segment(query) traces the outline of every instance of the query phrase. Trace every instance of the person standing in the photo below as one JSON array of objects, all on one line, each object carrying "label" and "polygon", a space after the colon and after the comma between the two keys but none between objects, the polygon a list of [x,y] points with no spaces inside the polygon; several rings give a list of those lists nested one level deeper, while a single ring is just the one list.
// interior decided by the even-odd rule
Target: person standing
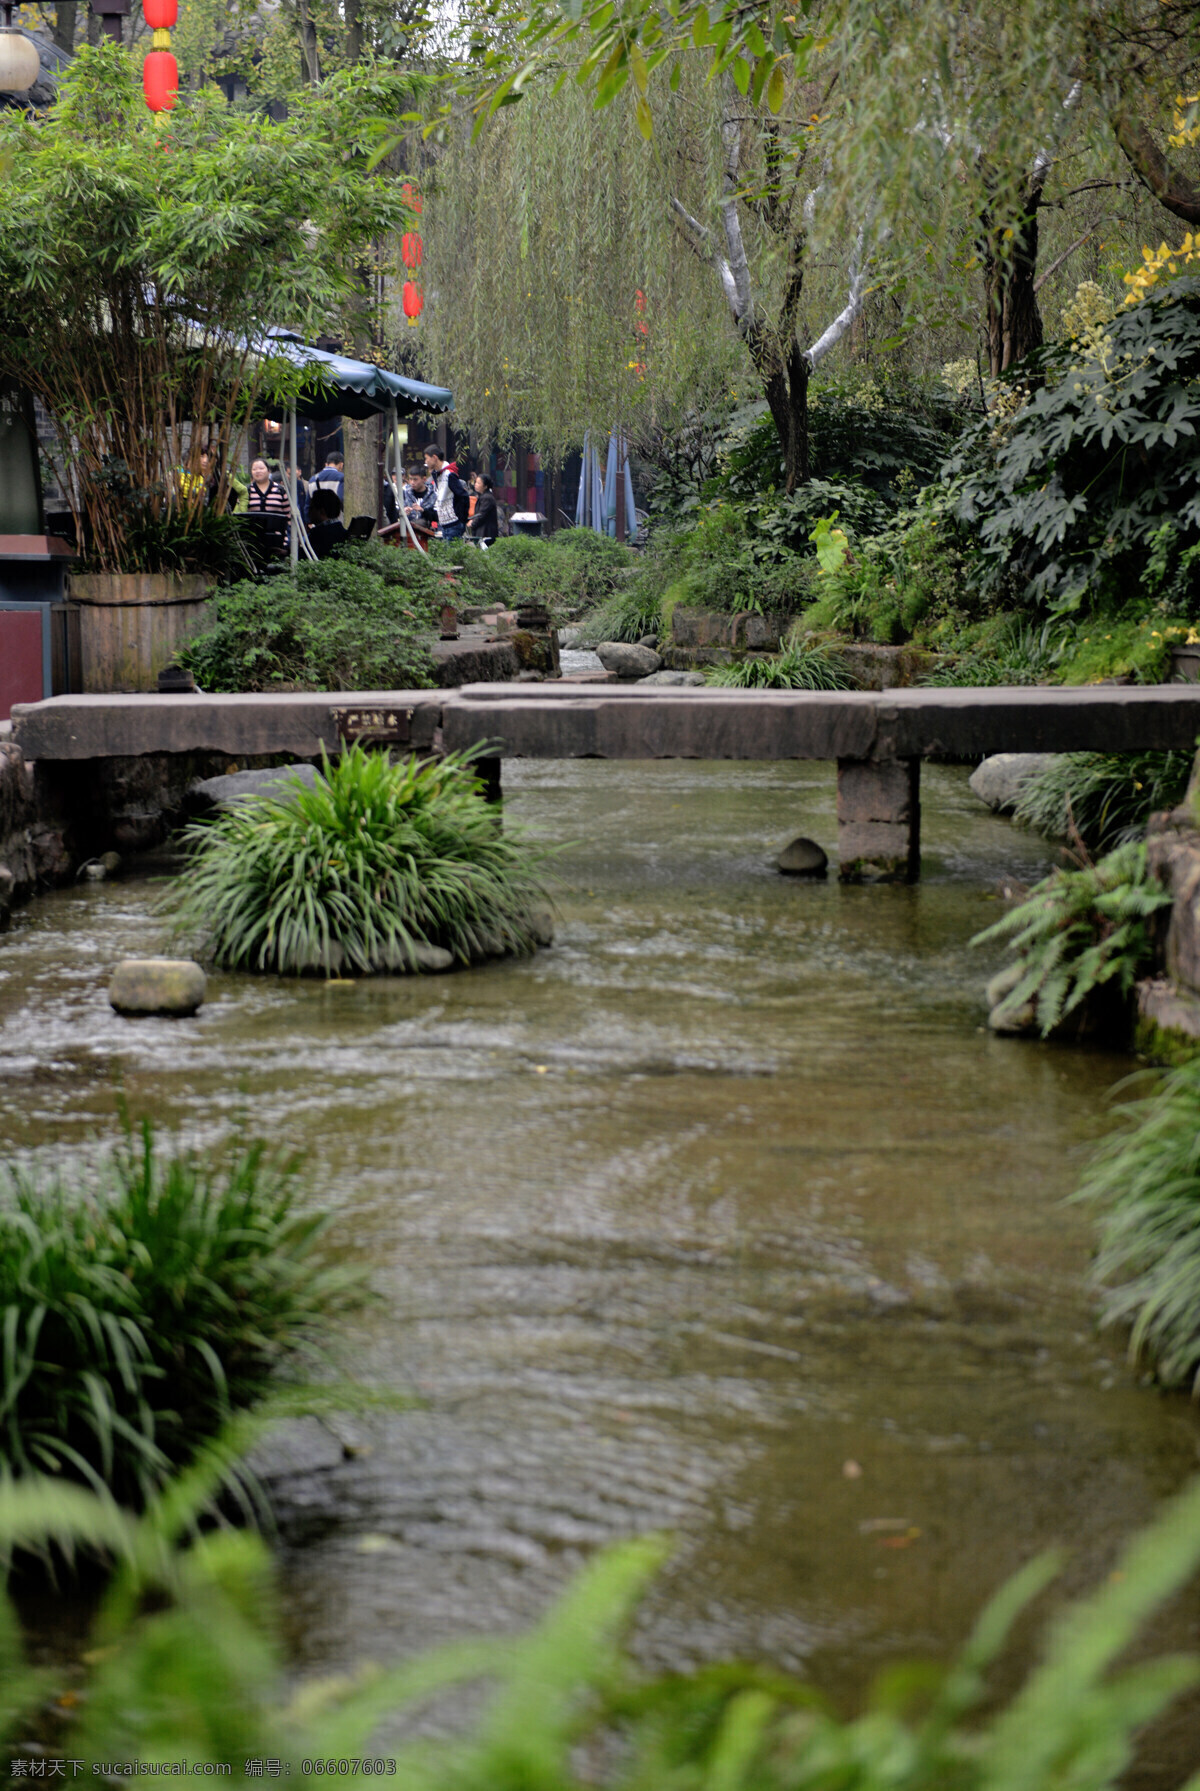
[{"label": "person standing", "polygon": [[468,539],[489,547],[498,536],[499,530],[498,514],[492,479],[488,475],[476,474],[473,482],[475,491],[474,509],[467,531]]},{"label": "person standing", "polygon": [[272,475],[266,461],[260,457],[251,462],[251,482],[248,494],[247,508],[251,514],[268,514],[286,518],[290,517],[290,506],[287,494],[281,482]]},{"label": "person standing", "polygon": [[339,501],[339,506],[344,506],[344,457],[334,449],[326,455],[325,463],[314,479],[312,488],[314,492],[320,489],[330,489],[334,491]]},{"label": "person standing", "polygon": [[456,472],[452,472],[440,450],[435,447],[428,447],[424,456],[427,471],[433,484],[432,498],[426,500],[426,507],[435,511],[440,539],[448,540],[463,537],[469,506],[469,497],[466,486]]}]

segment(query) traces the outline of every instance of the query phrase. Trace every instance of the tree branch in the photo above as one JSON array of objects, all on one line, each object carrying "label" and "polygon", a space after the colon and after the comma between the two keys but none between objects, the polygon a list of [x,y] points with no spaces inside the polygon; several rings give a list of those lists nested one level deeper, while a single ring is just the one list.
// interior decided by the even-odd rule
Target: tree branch
[{"label": "tree branch", "polygon": [[1080,236],[1049,265],[1034,282],[1033,291],[1035,295],[1060,267],[1101,228],[1112,220],[1114,214],[1110,214],[1097,222]]},{"label": "tree branch", "polygon": [[717,252],[710,230],[688,212],[673,195],[669,201],[670,207],[678,219],[687,227],[689,244],[700,259],[714,267],[719,277],[727,300],[738,324],[742,325],[742,318],[738,310],[738,292],[732,271],[726,259]]},{"label": "tree branch", "polygon": [[1130,118],[1127,112],[1121,111],[1113,119],[1113,128],[1118,144],[1140,180],[1164,208],[1187,223],[1194,225],[1200,224],[1200,194],[1178,170],[1172,168],[1145,125]]},{"label": "tree branch", "polygon": [[850,269],[850,284],[847,304],[804,355],[810,369],[814,370],[846,333],[860,314],[865,293],[866,274],[862,262],[865,227],[859,229]]}]

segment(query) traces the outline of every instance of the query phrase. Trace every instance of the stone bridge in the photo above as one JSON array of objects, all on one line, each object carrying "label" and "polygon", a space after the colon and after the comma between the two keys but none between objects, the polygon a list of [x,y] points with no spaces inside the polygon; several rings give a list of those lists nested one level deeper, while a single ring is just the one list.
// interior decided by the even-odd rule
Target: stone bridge
[{"label": "stone bridge", "polygon": [[972,759],[996,752],[1193,750],[1200,732],[1200,684],[1143,687],[912,689],[872,692],[755,691],[549,683],[468,685],[458,690],[324,694],[62,696],[13,709],[14,737],[25,758],[50,774],[63,802],[98,804],[97,784],[80,763],[159,761],[219,766],[222,761],[312,760],[356,737],[424,752],[486,746],[488,775],[497,790],[504,757],[647,759],[833,760],[837,763],[840,874],[844,880],[917,877],[920,851],[920,761],[930,757]]}]

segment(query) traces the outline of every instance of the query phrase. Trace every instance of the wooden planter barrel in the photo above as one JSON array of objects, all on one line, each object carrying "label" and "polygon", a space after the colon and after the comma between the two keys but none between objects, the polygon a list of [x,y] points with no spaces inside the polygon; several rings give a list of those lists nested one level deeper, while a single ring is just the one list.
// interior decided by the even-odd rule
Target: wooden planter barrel
[{"label": "wooden planter barrel", "polygon": [[69,574],[67,581],[67,598],[79,609],[82,692],[92,694],[155,691],[159,672],[174,659],[181,646],[212,624],[214,580],[204,575],[183,573]]}]

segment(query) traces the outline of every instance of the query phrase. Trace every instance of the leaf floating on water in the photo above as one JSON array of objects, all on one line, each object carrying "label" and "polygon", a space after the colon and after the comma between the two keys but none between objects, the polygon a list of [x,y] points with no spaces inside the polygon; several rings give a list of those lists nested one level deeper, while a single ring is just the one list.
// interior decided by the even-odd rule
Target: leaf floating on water
[{"label": "leaf floating on water", "polygon": [[851,1459],[844,1462],[842,1472],[845,1479],[856,1480],[862,1477],[863,1469],[857,1462]]},{"label": "leaf floating on water", "polygon": [[359,1537],[356,1546],[356,1552],[363,1554],[373,1554],[389,1552],[398,1552],[399,1546],[392,1537],[379,1533],[366,1533]]},{"label": "leaf floating on water", "polygon": [[880,1537],[878,1541],[878,1546],[894,1549],[907,1548],[923,1534],[920,1529],[914,1526],[909,1528],[904,1535]]},{"label": "leaf floating on water", "polygon": [[861,1521],[858,1526],[859,1533],[865,1535],[883,1531],[904,1531],[911,1528],[911,1521],[906,1518],[875,1518]]}]

